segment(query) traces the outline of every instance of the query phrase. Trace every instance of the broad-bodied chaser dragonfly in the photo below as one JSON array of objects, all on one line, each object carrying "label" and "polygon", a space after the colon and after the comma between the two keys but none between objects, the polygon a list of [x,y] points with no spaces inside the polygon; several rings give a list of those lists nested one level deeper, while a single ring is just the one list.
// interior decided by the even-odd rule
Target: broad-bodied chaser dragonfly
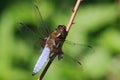
[{"label": "broad-bodied chaser dragonfly", "polygon": [[[58,58],[59,60],[63,58],[63,54],[62,49],[61,49],[67,35],[66,27],[63,25],[59,25],[56,30],[49,35],[47,39],[48,40],[42,40],[41,38],[42,42],[46,43],[45,44],[44,46],[43,44],[44,48],[41,55],[38,60],[34,68],[32,75],[36,74],[43,66],[49,57],[50,55],[50,53],[54,53],[55,54],[51,55],[49,64],[51,61],[52,63],[52,61],[58,54]],[[47,66],[48,68],[48,65]]]}]

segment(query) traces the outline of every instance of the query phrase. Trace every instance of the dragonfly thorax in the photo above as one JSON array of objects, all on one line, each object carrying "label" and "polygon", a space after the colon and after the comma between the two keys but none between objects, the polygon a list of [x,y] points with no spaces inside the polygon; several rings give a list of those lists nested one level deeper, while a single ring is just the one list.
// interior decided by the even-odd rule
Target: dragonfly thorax
[{"label": "dragonfly thorax", "polygon": [[50,34],[46,42],[46,46],[52,51],[55,46],[60,45],[62,46],[63,42],[64,42],[67,35],[66,27],[63,25],[59,25],[55,31]]}]

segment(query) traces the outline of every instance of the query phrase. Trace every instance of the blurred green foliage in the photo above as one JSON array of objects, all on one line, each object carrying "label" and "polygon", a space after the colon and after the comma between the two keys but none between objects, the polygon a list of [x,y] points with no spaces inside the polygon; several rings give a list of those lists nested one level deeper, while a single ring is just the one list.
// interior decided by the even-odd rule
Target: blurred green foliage
[{"label": "blurred green foliage", "polygon": [[[52,64],[44,78],[44,80],[99,80],[120,80],[120,25],[120,17],[118,9],[119,9],[117,0],[83,0],[76,15],[74,23],[67,37],[67,40],[78,43],[85,44],[90,44],[93,48],[94,49],[84,48],[83,48],[79,46],[72,45],[72,46],[64,44],[63,49],[64,53],[65,51],[65,55],[74,56],[78,53],[80,53],[80,58],[82,65],[80,66],[75,64],[71,62],[69,62],[69,57],[64,57],[65,61],[64,60],[60,61],[54,61],[57,63]],[[35,15],[35,9],[34,4],[36,4],[39,8],[42,15],[43,19],[48,26],[52,31],[58,26],[56,25],[62,24],[67,25],[68,22],[71,15],[72,8],[73,8],[75,4],[75,0],[33,0],[10,0],[12,1],[5,0],[1,0],[0,7],[0,80],[37,80],[41,72],[37,75],[33,77],[32,76],[31,74],[34,66],[40,54],[41,53],[34,49],[34,44],[37,40],[33,37],[36,35],[32,35],[29,33],[25,33],[21,34],[24,35],[24,39],[22,38],[18,28],[19,27],[21,22],[31,26],[33,30],[40,24],[39,21],[39,15]]]}]

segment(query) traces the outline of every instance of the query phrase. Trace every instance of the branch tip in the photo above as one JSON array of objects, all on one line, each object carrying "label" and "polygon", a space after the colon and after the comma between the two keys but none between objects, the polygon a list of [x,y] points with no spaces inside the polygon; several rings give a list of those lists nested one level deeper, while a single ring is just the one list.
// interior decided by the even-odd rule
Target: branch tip
[{"label": "branch tip", "polygon": [[81,1],[83,0],[77,0],[76,4],[73,10],[72,9],[72,14],[68,24],[66,28],[66,31],[69,31],[71,27],[71,25],[72,25],[77,11]]}]

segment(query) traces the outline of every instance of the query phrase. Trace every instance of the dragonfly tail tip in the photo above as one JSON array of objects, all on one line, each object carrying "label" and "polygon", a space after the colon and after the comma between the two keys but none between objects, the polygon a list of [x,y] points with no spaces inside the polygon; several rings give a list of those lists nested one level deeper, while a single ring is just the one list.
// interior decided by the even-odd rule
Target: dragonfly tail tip
[{"label": "dragonfly tail tip", "polygon": [[32,76],[33,76],[37,73],[35,73],[33,71]]}]

